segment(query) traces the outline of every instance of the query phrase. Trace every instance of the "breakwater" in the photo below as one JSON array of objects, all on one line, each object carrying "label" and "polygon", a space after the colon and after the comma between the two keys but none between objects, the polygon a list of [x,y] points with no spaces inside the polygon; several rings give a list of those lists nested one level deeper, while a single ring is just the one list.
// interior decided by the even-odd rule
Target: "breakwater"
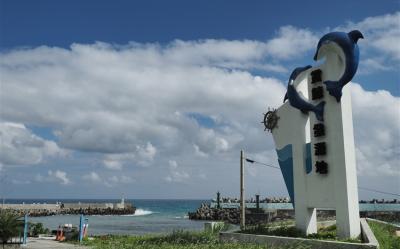
[{"label": "breakwater", "polygon": [[16,214],[21,215],[27,214],[32,217],[48,216],[57,215],[76,215],[80,214],[89,215],[126,215],[135,213],[136,209],[131,203],[125,203],[123,199],[120,203],[67,203],[45,204],[47,203],[27,204],[24,203],[20,204],[4,204],[0,205],[0,210],[9,210]]},{"label": "breakwater", "polygon": [[[359,206],[360,212],[400,212],[400,203],[380,203],[376,202],[374,203],[359,203]],[[261,202],[258,204],[260,208],[265,209],[279,209],[277,210],[285,209],[290,210],[294,209],[292,203],[261,203]],[[239,208],[240,204],[241,203],[230,202],[227,203],[221,202],[219,207],[226,208]],[[255,208],[257,205],[257,203],[251,202],[246,202],[246,208]],[[218,206],[217,202],[211,202],[211,207],[216,207]]]},{"label": "breakwater", "polygon": [[[240,212],[239,205],[232,205],[234,203],[229,203],[230,205],[222,205],[225,203],[220,203],[220,207],[219,209],[215,203],[207,204],[209,203],[202,203],[198,209],[194,212],[188,212],[189,219],[198,220],[208,220],[225,221],[234,224],[240,224]],[[268,209],[264,209],[262,204],[258,210],[253,203],[246,203],[246,224],[254,224],[265,223],[275,221],[281,221],[290,219],[294,219],[294,209],[285,205],[281,209],[277,206],[279,208],[272,209],[270,205]],[[400,222],[400,211],[394,210],[392,208],[388,210],[382,209],[384,210],[362,211],[360,209],[360,216],[365,217],[374,218],[391,222]],[[335,210],[323,210],[319,209],[317,212],[317,216],[319,220],[332,220],[336,219]]]},{"label": "breakwater", "polygon": [[[188,212],[189,219],[196,220],[210,220],[225,221],[232,224],[240,224],[240,208],[223,208],[211,207],[208,203],[204,203],[194,212]],[[266,210],[254,208],[246,209],[246,224],[256,224],[289,219],[292,218],[294,214],[293,210]]]}]

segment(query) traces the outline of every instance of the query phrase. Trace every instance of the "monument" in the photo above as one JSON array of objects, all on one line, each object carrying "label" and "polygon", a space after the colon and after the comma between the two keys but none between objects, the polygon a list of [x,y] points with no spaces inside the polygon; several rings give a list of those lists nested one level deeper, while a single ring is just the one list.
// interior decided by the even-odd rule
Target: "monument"
[{"label": "monument", "polygon": [[359,58],[358,39],[363,38],[361,32],[355,30],[348,33],[340,32],[334,32],[324,35],[319,41],[314,60],[324,60],[321,65],[300,67],[294,70],[289,79],[287,91],[282,105],[276,109],[268,111],[264,117],[265,127],[272,133],[278,157],[279,164],[291,199],[295,210],[296,226],[307,234],[316,233],[317,229],[316,209],[331,209],[336,210],[337,233],[340,238],[354,238],[360,236],[360,224],[355,153],[350,89],[346,85],[353,77],[357,70]]}]

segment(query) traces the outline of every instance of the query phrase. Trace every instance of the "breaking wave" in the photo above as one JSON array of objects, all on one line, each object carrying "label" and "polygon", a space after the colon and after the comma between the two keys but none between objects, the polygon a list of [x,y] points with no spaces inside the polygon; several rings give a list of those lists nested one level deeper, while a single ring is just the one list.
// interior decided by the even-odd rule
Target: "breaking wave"
[{"label": "breaking wave", "polygon": [[150,215],[154,213],[153,211],[141,209],[136,209],[135,214],[132,216],[141,216]]},{"label": "breaking wave", "polygon": [[143,216],[150,215],[158,212],[154,212],[149,210],[140,209],[136,209],[135,214],[120,215],[123,216],[133,217],[136,216]]}]

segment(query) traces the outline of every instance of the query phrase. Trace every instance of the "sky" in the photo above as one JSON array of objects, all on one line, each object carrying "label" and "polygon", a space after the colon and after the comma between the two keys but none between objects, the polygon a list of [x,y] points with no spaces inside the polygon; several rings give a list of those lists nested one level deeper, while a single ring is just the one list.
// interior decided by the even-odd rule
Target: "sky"
[{"label": "sky", "polygon": [[[0,193],[7,198],[157,198],[210,199],[219,190],[223,196],[239,196],[239,153],[242,148],[248,157],[267,164],[278,165],[271,134],[265,132],[261,120],[268,107],[278,107],[282,102],[291,69],[313,63],[312,59],[319,38],[326,32],[360,30],[366,38],[359,41],[360,61],[358,72],[347,87],[351,87],[359,186],[400,194],[400,1],[251,1],[76,1],[0,1]],[[249,197],[258,193],[262,196],[288,196],[280,170],[248,164],[245,174],[247,193]],[[390,200],[393,196],[359,190],[360,199],[385,198]]]}]

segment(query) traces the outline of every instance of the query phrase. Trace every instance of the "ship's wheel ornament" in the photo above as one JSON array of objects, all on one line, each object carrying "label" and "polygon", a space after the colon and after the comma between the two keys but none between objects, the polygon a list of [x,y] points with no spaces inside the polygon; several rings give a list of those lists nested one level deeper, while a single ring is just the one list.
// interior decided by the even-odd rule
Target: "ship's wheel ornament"
[{"label": "ship's wheel ornament", "polygon": [[270,132],[272,132],[273,129],[277,127],[278,121],[280,117],[276,115],[276,109],[271,109],[269,107],[267,113],[264,114],[264,118],[262,122],[260,123],[263,123],[265,127],[264,131],[267,130]]}]

